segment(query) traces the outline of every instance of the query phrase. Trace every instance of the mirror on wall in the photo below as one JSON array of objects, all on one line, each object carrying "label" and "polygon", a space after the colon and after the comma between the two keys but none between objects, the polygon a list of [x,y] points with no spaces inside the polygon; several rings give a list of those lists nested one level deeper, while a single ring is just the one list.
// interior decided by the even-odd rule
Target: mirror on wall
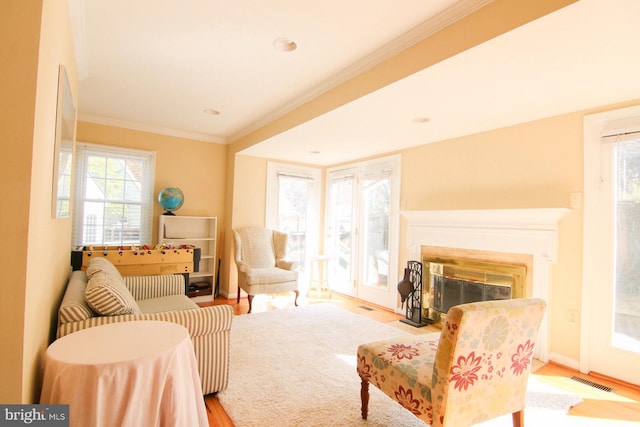
[{"label": "mirror on wall", "polygon": [[70,216],[70,203],[73,144],[75,136],[75,116],[76,114],[72,92],[65,67],[60,64],[59,71],[55,138],[52,199],[52,218],[64,218]]}]

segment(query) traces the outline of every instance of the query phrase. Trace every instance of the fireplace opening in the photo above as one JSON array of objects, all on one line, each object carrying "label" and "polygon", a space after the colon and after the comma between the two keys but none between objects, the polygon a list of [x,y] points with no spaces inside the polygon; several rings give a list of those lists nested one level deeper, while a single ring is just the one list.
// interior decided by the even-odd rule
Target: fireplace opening
[{"label": "fireplace opening", "polygon": [[433,323],[440,323],[452,306],[471,302],[532,297],[533,259],[531,255],[422,245],[421,250],[422,283],[421,308],[421,316]]},{"label": "fireplace opening", "polygon": [[426,274],[425,281],[425,290],[428,294],[427,300],[430,309],[441,315],[446,314],[452,306],[467,303],[492,300],[500,300],[523,297],[526,279],[526,266],[491,262],[483,262],[460,259],[446,259],[425,257],[423,261]]}]

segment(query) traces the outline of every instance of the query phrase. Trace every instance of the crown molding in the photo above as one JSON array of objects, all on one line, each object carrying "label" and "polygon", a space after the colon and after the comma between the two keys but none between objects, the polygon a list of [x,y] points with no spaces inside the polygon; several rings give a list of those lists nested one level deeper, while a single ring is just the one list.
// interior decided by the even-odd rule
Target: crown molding
[{"label": "crown molding", "polygon": [[123,128],[153,133],[170,136],[195,140],[223,144],[227,144],[227,140],[221,136],[203,133],[186,131],[182,130],[146,124],[111,118],[86,114],[78,114],[78,121]]},{"label": "crown molding", "polygon": [[419,25],[349,66],[300,96],[295,98],[237,132],[229,137],[229,141],[235,141],[255,131],[347,81],[359,75],[421,41],[478,10],[493,2],[495,0],[462,0]]},{"label": "crown molding", "polygon": [[[257,130],[334,88],[398,54],[404,50],[485,6],[495,0],[461,0],[450,7],[351,65],[301,95],[282,105],[263,117],[246,126],[241,130],[227,138],[222,136],[174,129],[86,114],[78,114],[78,120],[80,121],[144,131],[172,136],[224,144],[237,140]],[[82,0],[67,0],[69,9],[79,81],[89,77],[88,61]]]}]

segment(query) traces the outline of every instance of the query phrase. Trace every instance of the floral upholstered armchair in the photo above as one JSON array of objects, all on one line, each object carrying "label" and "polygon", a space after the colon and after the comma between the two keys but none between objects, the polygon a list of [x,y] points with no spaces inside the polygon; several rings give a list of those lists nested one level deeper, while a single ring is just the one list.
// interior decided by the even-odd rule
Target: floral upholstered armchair
[{"label": "floral upholstered armchair", "polygon": [[357,352],[357,371],[362,381],[361,394],[363,419],[367,418],[370,382],[419,418],[432,426],[464,427],[469,426],[500,416],[512,413],[514,427],[524,426],[524,411],[527,383],[539,326],[547,305],[540,299],[513,299],[464,304],[452,307],[448,313],[441,333],[417,335],[360,345]]},{"label": "floral upholstered armchair", "polygon": [[298,262],[286,260],[287,234],[277,231],[260,227],[244,227],[233,230],[235,249],[235,258],[238,274],[238,285],[237,302],[240,302],[240,288],[248,294],[249,314],[252,309],[252,300],[256,294],[271,294],[290,291],[295,293],[294,303],[297,307],[297,300],[299,295],[298,284]]}]

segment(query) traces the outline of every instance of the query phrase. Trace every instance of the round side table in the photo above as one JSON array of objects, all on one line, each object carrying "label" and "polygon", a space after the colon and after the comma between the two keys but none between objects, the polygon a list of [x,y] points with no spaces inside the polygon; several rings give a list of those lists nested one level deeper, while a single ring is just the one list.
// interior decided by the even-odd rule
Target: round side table
[{"label": "round side table", "polygon": [[69,418],[71,426],[85,427],[92,426],[104,427],[145,426],[196,426],[209,427],[194,350],[187,329],[178,324],[160,321],[131,321],[102,325],[78,331],[54,341],[47,349],[44,356],[44,375],[40,404],[69,404]]}]

